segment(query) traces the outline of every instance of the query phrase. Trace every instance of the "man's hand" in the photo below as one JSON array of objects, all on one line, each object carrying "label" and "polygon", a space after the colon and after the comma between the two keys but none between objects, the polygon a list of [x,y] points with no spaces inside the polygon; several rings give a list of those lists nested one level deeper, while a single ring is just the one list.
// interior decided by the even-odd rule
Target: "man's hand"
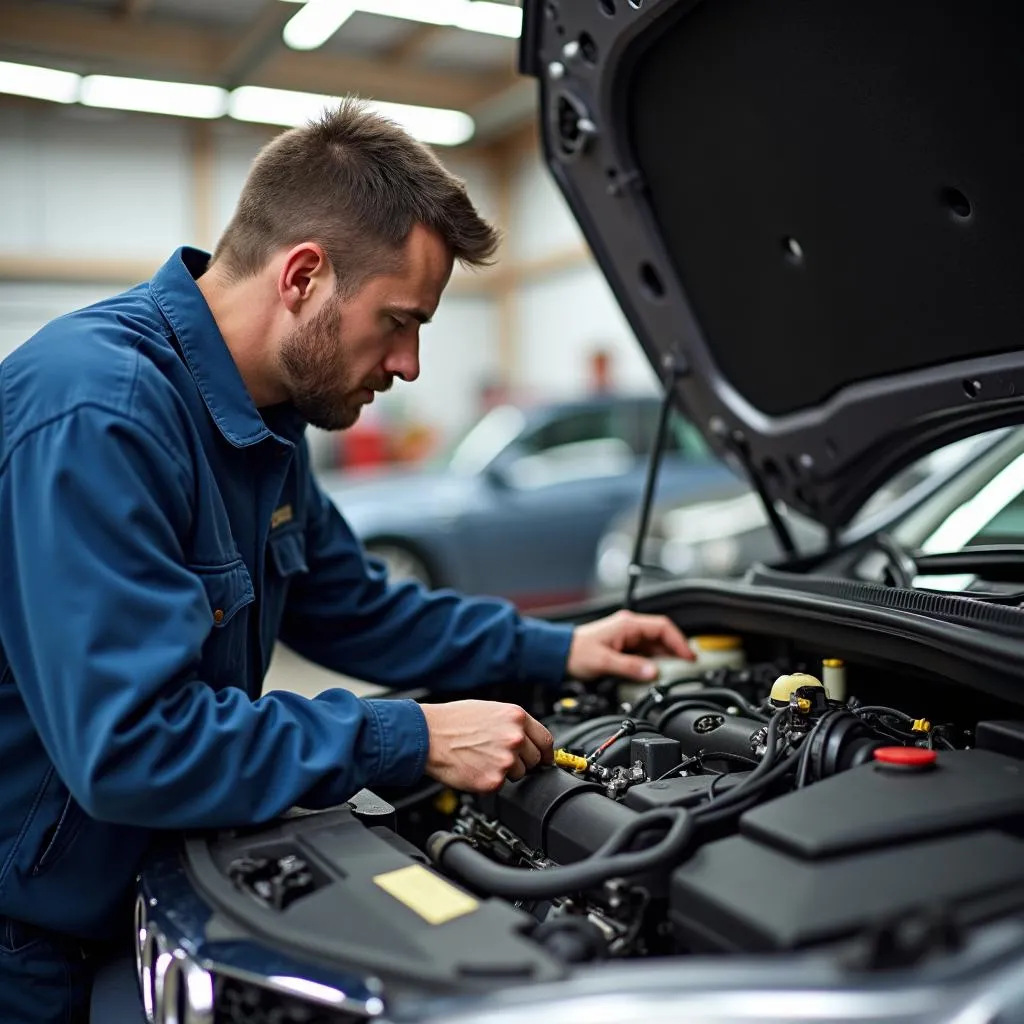
[{"label": "man's hand", "polygon": [[551,764],[553,757],[553,739],[549,731],[519,706],[491,701],[466,700],[448,703],[420,705],[428,725],[429,747],[426,774],[458,791],[489,792],[498,789],[506,778],[517,781],[538,764]]},{"label": "man's hand", "polygon": [[682,633],[667,617],[619,611],[609,617],[580,626],[575,630],[568,659],[568,675],[582,681],[589,681],[604,675],[613,675],[639,681],[653,681],[657,674],[656,666],[649,658],[657,656],[670,656],[693,660],[695,656]]}]

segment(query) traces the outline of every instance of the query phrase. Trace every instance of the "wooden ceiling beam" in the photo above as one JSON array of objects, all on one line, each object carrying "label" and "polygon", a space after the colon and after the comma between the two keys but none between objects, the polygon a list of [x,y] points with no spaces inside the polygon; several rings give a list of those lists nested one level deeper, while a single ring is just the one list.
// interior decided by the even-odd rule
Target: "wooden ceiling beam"
[{"label": "wooden ceiling beam", "polygon": [[417,59],[433,39],[437,38],[446,27],[434,24],[421,24],[414,27],[408,34],[386,50],[382,55],[383,60],[392,64],[403,64]]},{"label": "wooden ceiling beam", "polygon": [[140,19],[145,16],[152,5],[153,0],[120,0],[119,8],[117,13],[120,18],[127,20],[131,20]]},{"label": "wooden ceiling beam", "polygon": [[468,110],[475,120],[476,126],[475,143],[481,145],[502,139],[536,122],[539,109],[539,91],[537,82],[529,77],[516,75],[510,84],[507,79],[505,86],[494,91]]},{"label": "wooden ceiling beam", "polygon": [[251,84],[255,84],[335,95],[357,94],[365,98],[465,110],[494,93],[494,82],[487,76],[434,71],[398,66],[375,59],[333,55],[319,51],[302,53],[282,48],[264,64]]},{"label": "wooden ceiling beam", "polygon": [[[269,13],[245,51],[229,33],[169,24],[156,25],[136,20],[116,20],[95,11],[62,8],[59,17],[26,2],[4,4],[0,40],[6,51],[21,50],[26,61],[50,61],[68,69],[208,83],[222,82],[225,73],[243,67],[259,49],[254,43],[271,38],[266,25],[274,19]],[[256,62],[244,83],[333,95],[353,94],[377,100],[466,109],[494,94],[501,77],[403,67],[373,59],[272,47],[272,52]],[[292,5],[278,3],[286,15]]]},{"label": "wooden ceiling beam", "polygon": [[230,88],[248,81],[270,57],[283,46],[281,35],[285,25],[296,12],[280,0],[265,0],[263,7],[249,27],[231,48],[218,72],[218,81],[226,87]]},{"label": "wooden ceiling beam", "polygon": [[101,12],[61,8],[57,16],[51,11],[23,2],[4,5],[0,38],[7,50],[19,49],[39,61],[50,55],[77,69],[100,63],[104,72],[122,65],[128,74],[138,74],[148,67],[150,77],[174,75],[180,79],[200,82],[210,81],[228,46],[223,39],[211,33],[174,25],[156,26],[135,20],[113,19]]}]

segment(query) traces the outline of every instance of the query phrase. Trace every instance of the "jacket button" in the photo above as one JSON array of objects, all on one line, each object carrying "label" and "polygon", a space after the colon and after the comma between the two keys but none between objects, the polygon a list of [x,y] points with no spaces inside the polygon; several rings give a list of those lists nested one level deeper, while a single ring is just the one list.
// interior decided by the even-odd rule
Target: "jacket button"
[{"label": "jacket button", "polygon": [[214,619],[216,623],[222,622],[224,618],[224,612],[221,608],[214,611]]}]

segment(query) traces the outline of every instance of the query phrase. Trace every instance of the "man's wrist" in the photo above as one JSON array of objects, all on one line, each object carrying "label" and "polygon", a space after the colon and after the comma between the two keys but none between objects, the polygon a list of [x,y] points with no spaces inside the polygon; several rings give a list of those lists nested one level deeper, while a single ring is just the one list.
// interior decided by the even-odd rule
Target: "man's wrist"
[{"label": "man's wrist", "polygon": [[365,699],[377,746],[378,758],[371,785],[406,786],[416,783],[425,772],[429,747],[429,734],[425,716],[419,704],[413,699]]},{"label": "man's wrist", "polygon": [[567,624],[553,623],[538,619],[524,618],[521,626],[522,632],[520,651],[519,677],[521,681],[535,682],[552,687],[558,686],[565,680],[568,668],[570,650],[574,634],[574,626]]}]

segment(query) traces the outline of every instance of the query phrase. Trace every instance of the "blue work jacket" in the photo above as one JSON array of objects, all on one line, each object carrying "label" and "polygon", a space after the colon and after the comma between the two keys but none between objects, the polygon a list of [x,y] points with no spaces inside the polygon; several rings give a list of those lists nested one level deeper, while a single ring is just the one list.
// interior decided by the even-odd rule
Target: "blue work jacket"
[{"label": "blue work jacket", "polygon": [[87,940],[128,925],[120,913],[152,837],[169,831],[262,823],[295,806],[321,808],[342,802],[363,787],[413,784],[424,771],[429,738],[421,708],[413,700],[361,699],[339,688],[311,699],[285,692],[260,693],[277,639],[318,664],[387,686],[455,690],[503,680],[562,680],[572,634],[567,627],[521,618],[508,603],[388,583],[382,565],[365,556],[356,537],[313,479],[301,421],[290,406],[256,410],[197,283],[210,257],[183,247],[145,285],[49,323],[0,366],[0,916]]}]

